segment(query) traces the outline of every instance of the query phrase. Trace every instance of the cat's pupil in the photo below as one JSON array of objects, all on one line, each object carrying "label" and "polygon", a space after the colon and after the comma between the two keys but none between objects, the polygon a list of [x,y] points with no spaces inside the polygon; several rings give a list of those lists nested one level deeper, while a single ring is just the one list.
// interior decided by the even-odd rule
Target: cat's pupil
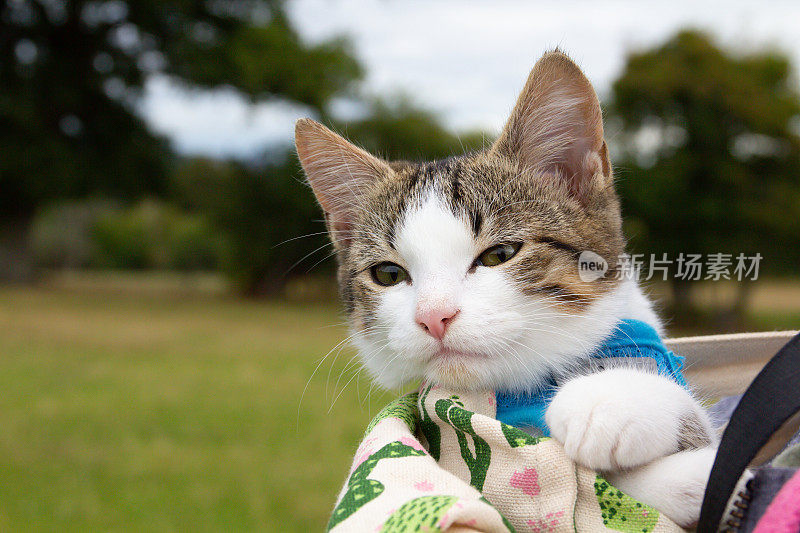
[{"label": "cat's pupil", "polygon": [[501,244],[485,250],[476,260],[476,264],[482,266],[495,266],[505,262],[512,258],[520,248],[521,244]]},{"label": "cat's pupil", "polygon": [[403,268],[396,264],[388,262],[384,262],[372,267],[371,272],[374,280],[378,285],[389,286],[394,285],[407,279],[408,275],[406,271]]}]

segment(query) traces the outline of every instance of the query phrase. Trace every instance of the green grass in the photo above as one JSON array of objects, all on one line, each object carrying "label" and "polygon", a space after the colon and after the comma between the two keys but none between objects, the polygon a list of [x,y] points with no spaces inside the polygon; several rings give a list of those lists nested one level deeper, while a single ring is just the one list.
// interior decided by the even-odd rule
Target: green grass
[{"label": "green grass", "polygon": [[[346,336],[337,305],[329,297],[311,298],[321,291],[312,284],[294,287],[292,294],[304,301],[262,302],[244,301],[225,296],[225,286],[212,277],[78,275],[63,277],[41,288],[0,288],[0,530],[47,531],[91,530],[174,531],[256,530],[297,532],[322,531],[368,420],[390,397],[374,393],[367,403],[368,382],[356,380],[333,402],[353,372],[348,370],[337,388],[336,381],[353,352],[345,349],[331,366],[332,355],[309,382],[319,359]],[[800,327],[800,283],[764,284],[755,296],[751,321],[763,329]],[[300,398],[307,381],[308,389],[301,405]]]},{"label": "green grass", "polygon": [[[57,287],[34,289],[0,288],[0,530],[80,530],[190,531],[225,530],[316,531],[323,529],[355,448],[370,417],[364,380],[358,395],[354,381],[332,407],[336,378],[352,352],[341,353],[332,371],[327,400],[328,363],[323,365],[309,386],[301,407],[300,396],[318,360],[346,335],[342,326],[326,327],[341,321],[336,303],[247,302],[205,293],[155,290],[134,286],[125,288]],[[389,399],[372,393],[372,414]]]}]

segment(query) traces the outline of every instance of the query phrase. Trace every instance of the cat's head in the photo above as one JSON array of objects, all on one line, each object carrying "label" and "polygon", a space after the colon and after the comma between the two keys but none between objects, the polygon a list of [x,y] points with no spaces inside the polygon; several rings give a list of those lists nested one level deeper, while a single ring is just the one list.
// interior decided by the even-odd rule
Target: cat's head
[{"label": "cat's head", "polygon": [[381,385],[392,387],[417,378],[459,388],[522,389],[543,378],[553,369],[590,349],[617,321],[612,295],[620,282],[611,274],[585,282],[578,270],[578,255],[586,249],[601,255],[614,273],[624,246],[618,201],[614,188],[598,99],[589,81],[566,55],[552,51],[536,64],[500,137],[489,150],[429,163],[387,162],[369,154],[312,120],[302,119],[296,125],[296,145],[303,168],[323,210],[338,259],[340,288],[363,364]]}]

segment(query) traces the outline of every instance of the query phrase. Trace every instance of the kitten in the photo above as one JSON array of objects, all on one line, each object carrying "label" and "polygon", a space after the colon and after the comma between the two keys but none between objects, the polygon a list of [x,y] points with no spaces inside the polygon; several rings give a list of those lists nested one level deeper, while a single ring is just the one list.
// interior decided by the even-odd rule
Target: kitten
[{"label": "kitten", "polygon": [[[309,118],[296,124],[296,145],[302,166],[322,208],[337,256],[340,289],[364,366],[379,384],[391,388],[419,378],[453,388],[521,392],[544,386],[552,375],[565,375],[546,412],[547,426],[574,461],[608,473],[610,481],[636,498],[654,506],[684,526],[695,521],[714,454],[711,425],[705,413],[687,390],[666,376],[630,368],[612,368],[586,374],[589,357],[623,319],[636,319],[661,332],[661,323],[635,281],[617,275],[625,243],[597,94],[578,67],[563,52],[549,52],[536,64],[499,139],[486,151],[429,163],[386,162],[367,153]],[[594,281],[584,281],[579,274],[577,256],[587,249],[606,259],[609,272]]]}]

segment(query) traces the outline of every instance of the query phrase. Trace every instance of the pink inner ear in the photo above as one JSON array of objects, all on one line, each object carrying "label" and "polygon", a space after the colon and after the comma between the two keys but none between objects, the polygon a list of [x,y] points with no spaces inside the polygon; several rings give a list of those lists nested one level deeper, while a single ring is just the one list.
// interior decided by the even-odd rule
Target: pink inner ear
[{"label": "pink inner ear", "polygon": [[567,186],[571,194],[582,198],[585,193],[593,176],[604,169],[601,152],[604,145],[603,139],[602,120],[596,100],[592,101],[589,97],[594,97],[593,93],[586,94],[581,97],[558,90],[553,90],[539,99],[540,108],[531,112],[533,116],[526,125],[528,129],[521,133],[525,136],[522,145],[524,151],[517,156],[524,160],[527,158],[532,167],[556,174]]},{"label": "pink inner ear", "polygon": [[324,211],[325,217],[328,222],[333,234],[332,233],[333,240],[346,244],[350,242],[351,238],[350,231],[352,227],[352,223],[350,221],[351,217],[347,216],[343,216],[344,212],[340,211],[334,212],[339,216],[336,216],[328,211]]},{"label": "pink inner ear", "polygon": [[[607,157],[607,154],[602,152],[602,147],[601,152],[593,151],[589,151],[583,152],[583,157],[581,162],[574,171],[573,178],[570,182],[570,192],[579,198],[584,199],[589,187],[590,187],[592,178],[598,173],[606,174],[605,169],[610,168],[607,163],[603,164],[603,157]],[[585,150],[591,150],[591,147],[587,145]]]},{"label": "pink inner ear", "polygon": [[605,145],[600,137],[599,150],[595,138],[587,137],[585,129],[577,128],[563,128],[559,130],[555,129],[546,132],[542,132],[527,139],[527,143],[536,142],[536,148],[529,145],[527,154],[523,149],[517,159],[526,167],[541,172],[567,187],[571,195],[583,199],[589,188],[592,178],[598,173],[607,174],[611,171],[606,159]]}]

